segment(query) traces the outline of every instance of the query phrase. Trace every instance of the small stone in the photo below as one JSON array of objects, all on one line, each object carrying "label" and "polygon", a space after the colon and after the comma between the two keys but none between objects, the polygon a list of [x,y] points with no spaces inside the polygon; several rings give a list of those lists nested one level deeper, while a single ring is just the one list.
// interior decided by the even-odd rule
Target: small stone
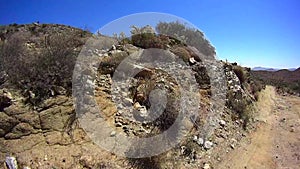
[{"label": "small stone", "polygon": [[220,136],[221,137],[225,139],[227,138],[227,135],[225,133],[221,133]]},{"label": "small stone", "polygon": [[198,138],[196,135],[193,137],[193,141],[197,142]]},{"label": "small stone", "polygon": [[149,114],[147,114],[147,110],[145,106],[143,106],[139,108],[138,111],[139,111],[141,116],[144,117],[145,117]]},{"label": "small stone", "polygon": [[134,108],[136,109],[140,109],[138,108],[142,107],[139,102],[135,102],[137,103],[134,103]]},{"label": "small stone", "polygon": [[197,144],[201,146],[204,144],[204,139],[200,137],[199,137],[197,141]]},{"label": "small stone", "polygon": [[121,95],[124,97],[128,97],[128,93],[126,92],[121,92]]},{"label": "small stone", "polygon": [[116,46],[114,45],[112,45],[112,50],[116,50]]},{"label": "small stone", "polygon": [[236,147],[234,146],[236,145],[232,144],[229,146],[233,149]]},{"label": "small stone", "polygon": [[132,106],[133,102],[133,100],[129,98],[125,98],[123,101],[126,106]]},{"label": "small stone", "polygon": [[207,163],[205,163],[203,167],[203,169],[210,169],[210,165]]},{"label": "small stone", "polygon": [[190,59],[189,57],[189,62],[192,64],[196,63],[196,61],[192,56]]},{"label": "small stone", "polygon": [[110,133],[110,137],[115,137],[116,135],[116,131],[113,131]]},{"label": "small stone", "polygon": [[122,123],[120,122],[118,122],[114,125],[117,127],[121,127],[122,125]]},{"label": "small stone", "polygon": [[207,150],[212,148],[213,144],[213,143],[209,141],[205,141],[204,144],[204,148],[207,149]]},{"label": "small stone", "polygon": [[181,154],[185,154],[184,153],[186,149],[186,147],[184,146],[182,146],[180,147],[181,151],[180,149]]},{"label": "small stone", "polygon": [[223,128],[226,124],[226,122],[224,120],[220,120],[219,123]]},{"label": "small stone", "polygon": [[9,169],[18,169],[17,161],[15,157],[6,157],[6,161],[5,159],[6,165],[7,165]]}]

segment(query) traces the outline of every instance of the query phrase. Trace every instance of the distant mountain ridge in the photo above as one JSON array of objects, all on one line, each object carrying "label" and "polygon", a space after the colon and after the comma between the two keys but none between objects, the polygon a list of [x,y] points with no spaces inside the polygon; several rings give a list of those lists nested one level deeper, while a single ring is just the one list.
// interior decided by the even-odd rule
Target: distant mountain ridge
[{"label": "distant mountain ridge", "polygon": [[261,70],[255,69],[253,68],[251,72],[256,78],[266,83],[266,84],[273,85],[284,90],[289,92],[290,93],[296,92],[297,93],[300,95],[300,67],[296,69],[285,69],[275,70],[271,71],[267,69]]},{"label": "distant mountain ridge", "polygon": [[250,70],[257,71],[268,71],[272,72],[276,71],[283,70],[295,71],[297,68],[282,69],[274,68],[259,67],[255,67]]}]

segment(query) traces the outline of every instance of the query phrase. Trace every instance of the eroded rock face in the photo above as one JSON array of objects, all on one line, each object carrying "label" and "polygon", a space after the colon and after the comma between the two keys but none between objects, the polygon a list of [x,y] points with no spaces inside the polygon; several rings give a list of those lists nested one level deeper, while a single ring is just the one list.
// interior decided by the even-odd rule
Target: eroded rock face
[{"label": "eroded rock face", "polygon": [[[97,146],[91,149],[87,147],[94,146],[83,130],[79,128],[75,121],[75,114],[72,99],[61,95],[54,98],[51,98],[43,102],[37,110],[34,110],[20,101],[16,101],[12,104],[0,112],[0,160],[2,165],[7,154],[15,154],[16,159],[20,168],[27,166],[33,168],[48,168],[63,167],[70,168],[83,166],[90,167],[95,167],[101,163],[101,165],[106,166],[106,162],[95,156],[97,151],[100,151]],[[94,159],[92,161],[85,161],[85,157],[81,157],[84,151],[86,154],[90,154],[88,158]],[[77,159],[77,163],[73,161]],[[108,156],[109,152],[105,155]]]},{"label": "eroded rock face", "polygon": [[18,120],[14,118],[9,116],[3,112],[0,112],[0,136],[2,137],[4,136],[14,128],[14,126],[18,124]]},{"label": "eroded rock face", "polygon": [[[53,107],[38,113],[40,113],[40,119],[41,128],[44,130],[51,130],[60,131],[64,129],[64,128],[68,126],[69,121],[71,121],[72,116],[75,116],[75,112],[73,107],[71,106],[55,106],[57,107]],[[76,118],[74,117],[73,117],[74,119]]]},{"label": "eroded rock face", "polygon": [[[65,95],[65,92],[57,92],[55,97],[51,97],[35,107],[27,105],[19,97],[16,101],[6,89],[0,89],[0,164],[5,158],[7,154],[15,154],[20,167],[27,166],[34,168],[109,168],[130,168],[132,167],[127,160],[104,151],[94,144],[81,127],[76,117],[72,98]],[[177,97],[180,93],[178,87],[179,85],[174,78],[170,77],[167,72],[161,71],[165,65],[173,74],[187,73],[184,71],[177,71],[183,66],[172,63],[163,65],[150,69],[141,68],[139,73],[123,82],[115,81],[117,87],[113,91],[112,87],[113,73],[121,60],[115,60],[115,58],[121,59],[127,57],[131,54],[136,52],[141,49],[129,44],[122,46],[113,46],[110,50],[91,51],[92,54],[104,59],[108,63],[100,64],[99,68],[88,70],[92,75],[94,72],[97,76],[94,81],[91,76],[88,77],[87,86],[92,89],[84,99],[88,102],[94,99],[98,103],[100,112],[106,119],[117,130],[109,134],[114,138],[119,132],[123,132],[130,136],[150,136],[161,132],[169,128],[176,118],[177,108],[176,101],[169,98]],[[214,131],[217,133],[211,137],[216,137],[216,140],[207,141],[204,137],[197,136],[194,140],[196,148],[189,148],[186,154],[194,160],[196,155],[201,153],[202,150],[208,151],[212,151],[234,134],[228,129],[237,130],[236,124],[230,120],[231,112],[216,112],[222,115],[223,119],[227,118],[226,122],[222,119],[215,124],[222,126]],[[188,56],[187,64],[192,67],[193,74],[189,75],[195,77],[196,81],[200,87],[199,91],[205,92],[205,98],[201,98],[204,106],[203,110],[199,111],[203,117],[207,111],[213,111],[209,109],[209,102],[211,83],[206,67],[199,56],[190,49],[186,48]],[[227,84],[228,90],[233,99],[230,103],[231,106],[239,106],[239,100],[251,97],[242,87],[239,80],[232,70],[225,68],[224,71],[227,78]],[[152,90],[162,91],[166,91],[167,105],[161,104],[165,102],[155,102],[160,99],[159,93],[151,96]],[[81,107],[82,110],[90,111],[93,107]],[[155,111],[162,111],[161,115],[155,117]],[[198,135],[201,123],[193,134]],[[150,101],[152,97],[155,106],[151,106]],[[221,71],[213,67],[211,71]],[[174,154],[177,158],[176,153],[177,149],[175,147]],[[159,119],[151,123],[151,119]],[[217,80],[222,77],[215,77]],[[150,62],[152,58],[147,58]],[[172,108],[170,103],[174,103]],[[229,110],[233,107],[227,107]]]}]

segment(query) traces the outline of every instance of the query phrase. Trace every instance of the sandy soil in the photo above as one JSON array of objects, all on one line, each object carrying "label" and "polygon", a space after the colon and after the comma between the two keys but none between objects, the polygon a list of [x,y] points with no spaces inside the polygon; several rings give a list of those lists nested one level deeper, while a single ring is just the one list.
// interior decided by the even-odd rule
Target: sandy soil
[{"label": "sandy soil", "polygon": [[221,168],[246,169],[299,169],[300,167],[300,98],[293,96],[283,96],[276,94],[274,87],[267,86],[266,90],[261,94],[257,106],[260,111],[257,120],[261,121],[260,122],[257,130],[250,134],[249,139],[245,139],[238,148],[228,153],[226,159],[214,167],[218,169]]}]

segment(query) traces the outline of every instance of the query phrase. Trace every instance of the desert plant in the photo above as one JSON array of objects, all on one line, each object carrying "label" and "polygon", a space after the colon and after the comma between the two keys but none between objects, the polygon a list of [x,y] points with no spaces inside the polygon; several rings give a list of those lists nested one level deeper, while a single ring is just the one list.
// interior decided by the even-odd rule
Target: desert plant
[{"label": "desert plant", "polygon": [[136,158],[130,158],[128,159],[130,163],[134,168],[141,169],[158,169],[162,168],[160,166],[160,161],[159,157],[155,156],[155,157]]},{"label": "desert plant", "polygon": [[234,66],[233,69],[234,72],[237,76],[241,84],[243,84],[246,80],[247,76],[246,78],[246,74],[244,68],[240,66]]},{"label": "desert plant", "polygon": [[171,52],[180,57],[184,62],[188,62],[191,57],[189,52],[188,52],[184,46],[175,46],[171,48]]},{"label": "desert plant", "polygon": [[168,38],[165,37],[167,36],[163,36],[157,35],[151,26],[147,25],[148,26],[141,27],[141,28],[134,26],[131,27],[131,35],[132,33],[131,39],[131,43],[135,46],[140,47],[145,49],[150,48],[154,48],[165,49],[168,43]]},{"label": "desert plant", "polygon": [[58,93],[57,89],[71,93],[71,86],[72,74],[76,59],[77,54],[73,49],[83,44],[72,34],[52,34],[48,40],[48,45],[46,48],[30,49],[26,47],[26,42],[29,40],[30,34],[16,33],[11,36],[3,46],[1,50],[1,60],[2,66],[7,73],[10,81],[13,85],[22,90],[24,94],[33,105],[52,95]]},{"label": "desert plant", "polygon": [[21,82],[22,77],[30,75],[30,71],[28,67],[29,67],[31,62],[32,62],[30,55],[29,55],[25,45],[26,41],[28,40],[30,35],[29,34],[21,33],[17,33],[8,38],[6,42],[1,45],[0,60],[0,66],[2,70],[6,71],[9,76],[11,82],[17,84]]},{"label": "desert plant", "polygon": [[158,48],[162,49],[165,48],[163,43],[157,35],[152,33],[143,33],[139,34],[136,34],[132,35],[131,40],[132,44],[135,46],[147,49],[148,48]]},{"label": "desert plant", "polygon": [[204,36],[204,34],[200,31],[192,28],[178,21],[174,22],[168,22],[170,23],[164,22],[157,23],[156,30],[159,34],[166,35],[173,38],[180,40],[180,41],[185,43],[186,45],[193,46],[198,49],[198,51],[208,57],[206,59],[210,59],[214,57],[216,53],[214,48]]},{"label": "desert plant", "polygon": [[[99,69],[98,69],[101,74],[109,74],[113,75],[116,69],[119,65],[128,55],[126,52],[121,52],[119,53],[115,53],[113,54],[109,57],[105,58],[100,62]],[[133,69],[130,67],[128,67],[128,70]],[[124,64],[126,64],[125,62]]]}]

